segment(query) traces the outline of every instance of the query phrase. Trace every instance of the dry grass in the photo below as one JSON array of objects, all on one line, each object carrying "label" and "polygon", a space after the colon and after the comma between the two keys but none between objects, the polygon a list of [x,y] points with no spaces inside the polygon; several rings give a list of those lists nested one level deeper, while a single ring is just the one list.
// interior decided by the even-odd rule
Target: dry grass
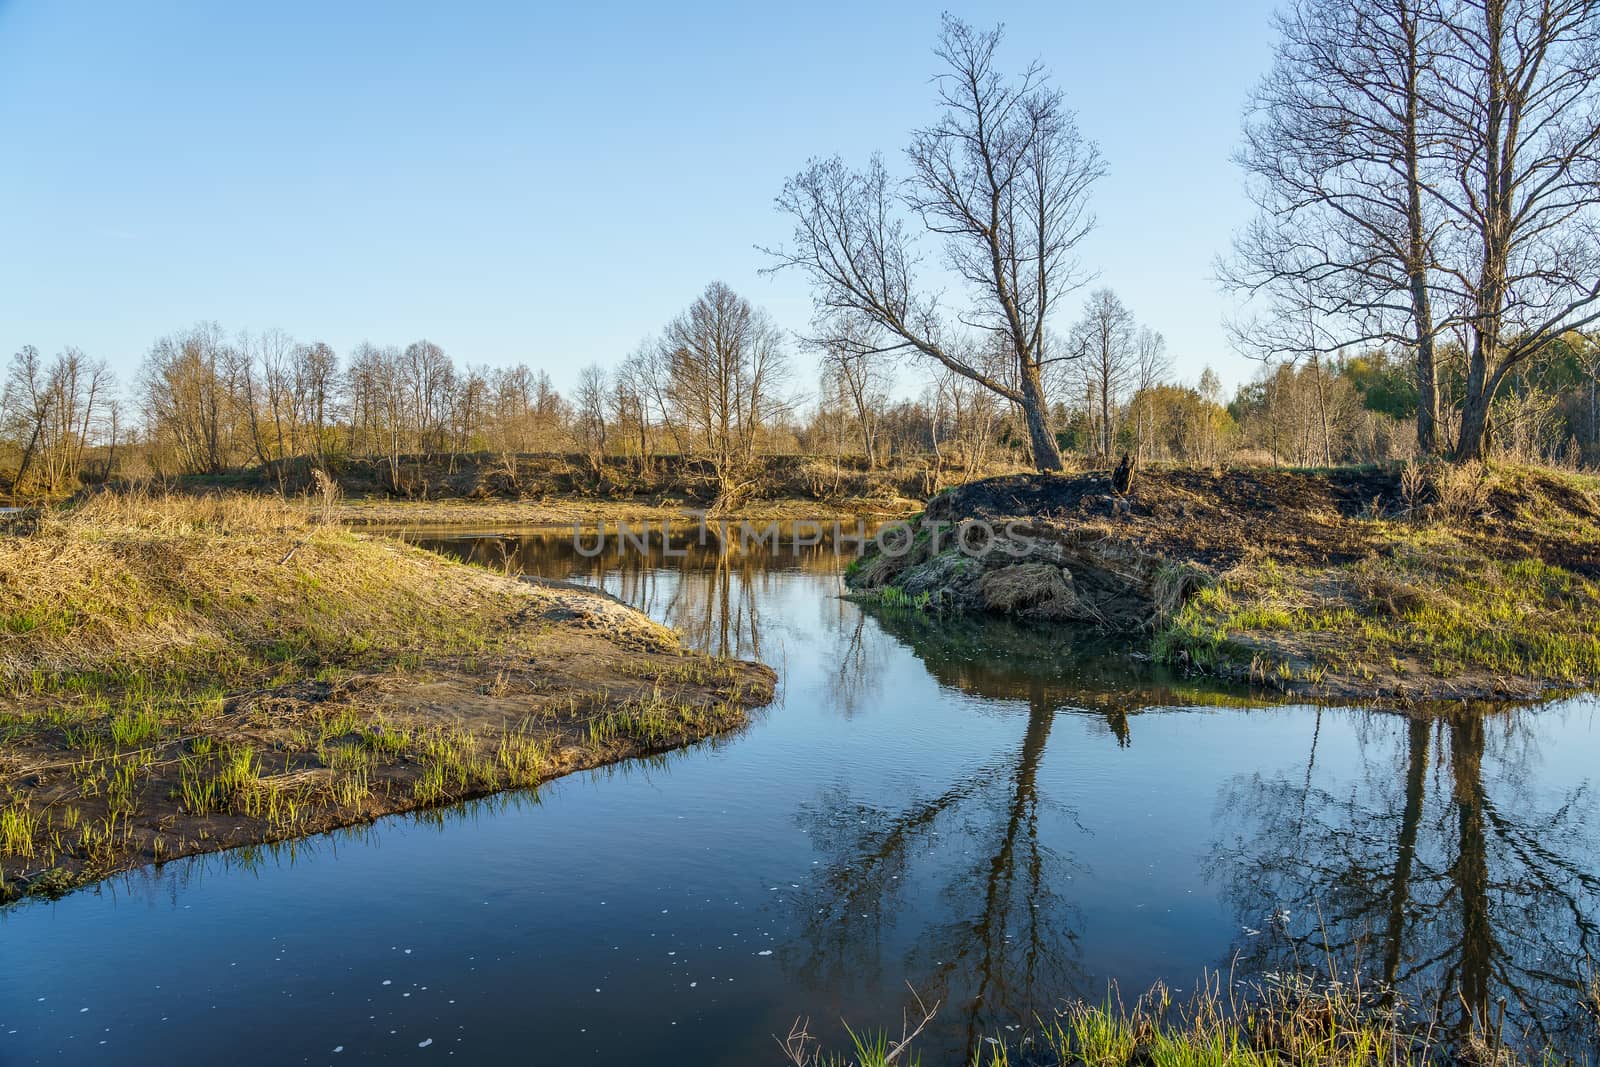
[{"label": "dry grass", "polygon": [[[1159,984],[1129,1007],[1113,992],[1101,1005],[1072,1001],[1049,1017],[1035,1020],[1037,1028],[1019,1048],[1011,1039],[986,1041],[970,1067],[1243,1067],[1467,1067],[1573,1064],[1570,1053],[1548,1047],[1513,1047],[1482,1031],[1454,1032],[1423,1007],[1409,1005],[1385,991],[1365,987],[1358,979],[1286,973],[1244,987],[1211,975],[1196,994],[1179,1003]],[[784,1048],[790,1062],[821,1067],[881,1067],[896,1060],[885,1058],[886,1050],[908,1063],[921,1062],[915,1049],[879,1034],[851,1032],[853,1051],[844,1055],[820,1051],[803,1024],[797,1024]],[[931,1020],[924,1014],[918,1032]]]},{"label": "dry grass", "polygon": [[0,541],[0,686],[56,690],[86,676],[109,682],[126,681],[152,670],[246,682],[255,672],[270,676],[291,660],[303,666],[381,657],[424,647],[480,647],[489,634],[480,617],[510,603],[505,583],[452,566],[427,553],[384,539],[361,537],[313,521],[304,511],[268,498],[239,496],[193,497],[101,494],[73,509],[44,512],[31,534]]},{"label": "dry grass", "polygon": [[1240,564],[1189,599],[1157,639],[1157,653],[1166,659],[1287,689],[1353,697],[1524,697],[1548,688],[1592,685],[1600,680],[1600,493],[1593,480],[1545,471],[1440,466],[1419,474],[1401,473],[1401,499],[1411,501],[1400,514],[1361,519],[1363,552],[1351,562],[1281,561],[1266,553]]},{"label": "dry grass", "polygon": [[711,736],[746,722],[746,709],[771,697],[770,671],[684,652],[673,635],[619,604],[584,593],[540,588],[404,545],[314,521],[302,510],[261,497],[170,497],[97,495],[72,510],[44,513],[28,534],[0,539],[0,685],[9,701],[0,716],[0,896],[57,891],[131,865],[240,844],[277,840],[400,811],[535,783],[568,771]]}]

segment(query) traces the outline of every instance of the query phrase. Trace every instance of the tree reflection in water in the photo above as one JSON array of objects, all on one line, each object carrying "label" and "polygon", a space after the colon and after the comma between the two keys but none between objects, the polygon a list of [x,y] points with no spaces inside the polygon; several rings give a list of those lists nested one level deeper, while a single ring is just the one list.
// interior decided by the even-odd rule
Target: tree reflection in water
[{"label": "tree reflection in water", "polygon": [[1588,783],[1558,795],[1539,792],[1536,769],[1538,717],[1562,711],[1487,711],[1469,709],[1434,719],[1352,711],[1321,713],[1364,716],[1364,745],[1379,750],[1364,759],[1365,781],[1324,786],[1312,750],[1304,783],[1253,775],[1234,779],[1221,789],[1217,826],[1226,828],[1211,852],[1211,868],[1241,927],[1236,949],[1244,972],[1263,972],[1332,959],[1343,966],[1356,966],[1436,1011],[1456,1030],[1475,1022],[1496,1026],[1504,1012],[1508,1033],[1523,1030],[1542,1040],[1558,1040],[1579,1021],[1582,978],[1595,954],[1600,883],[1593,869],[1600,829],[1587,820],[1595,804]]},{"label": "tree reflection in water", "polygon": [[[1071,806],[1041,793],[1040,770],[1057,714],[1073,711],[1103,720],[1108,740],[1120,747],[1132,744],[1130,713],[1152,706],[1214,702],[1215,691],[1183,687],[1160,672],[1135,670],[1088,631],[1026,629],[1002,622],[973,619],[931,619],[915,611],[879,610],[872,613],[884,633],[906,644],[940,684],[1004,703],[999,713],[1024,712],[1016,749],[932,795],[889,808],[860,803],[845,795],[829,795],[802,809],[798,819],[826,860],[820,882],[795,899],[805,932],[789,963],[817,988],[890,987],[914,974],[923,999],[940,1001],[943,1029],[960,1028],[963,1056],[970,1058],[987,1036],[1013,1031],[1073,994],[1092,995],[1079,947],[1085,917],[1059,892],[1087,870],[1076,857],[1048,845],[1039,824],[1046,805],[1084,830]],[[942,920],[919,928],[914,943],[902,951],[887,951],[886,938],[915,881],[915,893],[938,892]],[[915,859],[936,850],[944,860],[911,870]],[[881,973],[887,956],[897,973]]]},{"label": "tree reflection in water", "polygon": [[737,534],[730,534],[725,549],[714,526],[701,533],[693,523],[673,525],[670,544],[663,542],[660,522],[651,522],[643,535],[637,525],[625,539],[608,523],[603,539],[594,530],[544,530],[490,535],[421,530],[406,535],[415,543],[488,568],[547,578],[581,580],[601,588],[677,630],[687,645],[717,656],[762,659],[763,604],[770,603],[774,587],[784,573],[805,573],[837,579],[843,565],[829,535],[815,545],[795,545],[792,526],[781,526],[775,548],[749,539],[741,548]]},{"label": "tree reflection in water", "polygon": [[[1098,725],[1111,753],[1136,745],[1140,710],[1239,704],[1239,691],[1182,681],[1131,660],[1084,633],[859,607],[831,597],[843,563],[828,542],[801,551],[727,548],[680,535],[669,558],[657,543],[646,554],[611,540],[597,557],[585,558],[564,533],[418,540],[491,567],[592,582],[680,630],[687,643],[718,655],[781,657],[774,630],[789,627],[823,659],[827,705],[847,718],[885,698],[884,670],[909,650],[938,684],[975,697],[973,713],[1016,717],[1014,746],[953,780],[896,802],[868,803],[844,792],[826,792],[800,807],[797,819],[820,855],[817,879],[790,896],[799,933],[781,953],[788,970],[814,990],[888,990],[912,978],[925,998],[943,1001],[937,1036],[970,1057],[986,1037],[1029,1022],[1067,996],[1104,997],[1104,961],[1083,959],[1088,918],[1068,895],[1072,881],[1094,873],[1066,848],[1071,832],[1127,828],[1116,811],[1097,810],[1083,822],[1041,769],[1058,714],[1074,714]],[[1538,717],[1559,711],[1467,712],[1432,719],[1342,709],[1303,710],[1316,719],[1301,769],[1223,778],[1210,831],[1189,852],[1209,873],[1238,932],[1210,961],[1243,977],[1325,962],[1325,952],[1429,1003],[1455,1027],[1504,1012],[1511,1028],[1530,1026],[1557,1040],[1579,1009],[1578,982],[1596,950],[1600,895],[1592,798],[1586,785],[1556,796],[1538,782]],[[1318,763],[1318,747],[1355,736],[1361,751]],[[797,572],[820,579],[785,599],[783,582]],[[795,611],[821,612],[821,619],[796,622]],[[1264,762],[1279,767],[1286,754],[1272,751]]]}]

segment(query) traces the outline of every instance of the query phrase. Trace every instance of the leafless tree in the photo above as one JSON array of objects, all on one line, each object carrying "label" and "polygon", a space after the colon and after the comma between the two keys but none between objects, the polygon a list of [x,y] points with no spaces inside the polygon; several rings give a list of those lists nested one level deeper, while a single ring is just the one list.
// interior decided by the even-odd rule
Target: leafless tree
[{"label": "leafless tree", "polygon": [[296,345],[292,354],[294,392],[298,409],[297,422],[304,427],[307,435],[306,451],[321,464],[326,465],[331,426],[340,414],[338,407],[339,393],[339,376],[338,359],[332,348],[323,342]]},{"label": "leafless tree", "polygon": [[383,456],[386,463],[390,491],[399,492],[402,486],[400,463],[407,431],[406,424],[407,408],[400,353],[393,348],[380,348],[364,342],[354,352],[345,375],[352,422],[352,449]]},{"label": "leafless tree", "polygon": [[1446,25],[1453,37],[1437,100],[1448,172],[1455,184],[1438,195],[1453,232],[1445,288],[1462,310],[1468,336],[1466,377],[1456,458],[1475,459],[1485,454],[1492,404],[1508,374],[1562,334],[1600,320],[1600,3],[1595,0],[1461,0],[1450,7]]},{"label": "leafless tree", "polygon": [[1139,330],[1135,343],[1133,370],[1134,396],[1132,404],[1136,447],[1142,458],[1147,444],[1155,432],[1154,419],[1155,409],[1149,401],[1152,394],[1170,372],[1171,364],[1167,354],[1165,339],[1161,333],[1145,326]]},{"label": "leafless tree", "polygon": [[78,349],[68,347],[46,364],[31,345],[15,354],[0,402],[0,426],[23,443],[12,483],[15,490],[37,491],[52,496],[72,489],[85,469],[85,456],[96,435],[99,414],[110,402],[111,379],[104,362],[89,359]]},{"label": "leafless tree", "polygon": [[1112,456],[1119,413],[1133,373],[1138,353],[1134,316],[1111,289],[1099,289],[1090,296],[1072,334],[1071,349],[1080,359],[1078,366],[1086,386],[1084,395],[1099,410],[1089,412],[1097,427],[1096,452],[1105,457]]},{"label": "leafless tree", "polygon": [[452,408],[455,379],[453,364],[441,347],[428,340],[421,340],[407,346],[400,360],[401,381],[405,395],[407,420],[414,436],[416,452],[419,458],[440,452],[444,447]]},{"label": "leafless tree", "polygon": [[665,329],[661,343],[662,363],[668,370],[667,395],[675,420],[685,428],[684,440],[711,460],[719,484],[718,506],[731,505],[736,499],[762,432],[786,407],[781,390],[788,368],[781,333],[765,312],[755,308],[723,283],[715,282]]},{"label": "leafless tree", "polygon": [[637,446],[639,473],[643,473],[650,467],[652,434],[655,428],[652,415],[654,390],[652,356],[648,346],[643,346],[628,357],[619,367],[614,377],[612,396],[613,419]]},{"label": "leafless tree", "polygon": [[213,322],[159,340],[148,355],[141,371],[146,424],[158,448],[171,454],[179,471],[186,473],[222,473],[237,457],[239,446],[244,445],[249,401],[247,380],[239,354],[223,340],[220,328]]},{"label": "leafless tree", "polygon": [[535,372],[523,363],[498,369],[490,373],[490,432],[495,442],[494,447],[506,454],[563,448],[567,414],[565,401],[554,388],[546,371]]},{"label": "leafless tree", "polygon": [[870,469],[879,467],[879,417],[888,402],[892,356],[877,339],[874,325],[858,317],[853,317],[848,321],[837,321],[818,333],[827,338],[820,346],[820,357],[825,389],[833,393],[848,406],[860,444]]},{"label": "leafless tree", "polygon": [[1275,65],[1251,97],[1238,161],[1250,177],[1249,190],[1261,213],[1236,242],[1235,255],[1219,269],[1225,283],[1249,293],[1265,295],[1273,307],[1273,324],[1242,333],[1240,338],[1266,356],[1324,355],[1355,342],[1387,340],[1416,352],[1419,447],[1429,453],[1438,445],[1434,294],[1444,212],[1429,192],[1430,168],[1440,148],[1436,110],[1442,53],[1449,43],[1442,22],[1442,0],[1295,0],[1276,18],[1279,40]]},{"label": "leafless tree", "polygon": [[[769,250],[778,268],[797,267],[811,279],[820,321],[833,322],[837,311],[866,318],[886,334],[881,349],[917,353],[1013,402],[1023,413],[1035,463],[1040,470],[1060,470],[1061,458],[1049,424],[1043,376],[1047,364],[1069,356],[1047,351],[1048,323],[1061,298],[1085,280],[1075,250],[1095,222],[1087,207],[1090,187],[1106,171],[1097,147],[1082,138],[1073,115],[1038,63],[1007,80],[995,66],[1002,28],[980,31],[946,15],[936,52],[946,67],[936,80],[944,115],[936,124],[914,132],[906,154],[911,177],[897,183],[877,156],[861,171],[852,171],[838,158],[815,160],[785,184],[776,206],[796,224],[790,246]],[[922,237],[941,241],[946,262],[963,284],[966,306],[951,307],[919,275]],[[969,341],[973,331],[999,339],[1008,355],[1007,374],[997,375],[975,364],[968,354],[987,346]],[[849,344],[845,337],[818,339]]]},{"label": "leafless tree", "polygon": [[1224,277],[1247,291],[1269,293],[1279,314],[1275,325],[1251,340],[1263,349],[1325,355],[1353,341],[1401,341],[1418,354],[1418,444],[1426,451],[1441,445],[1437,361],[1442,336],[1461,334],[1465,368],[1453,454],[1462,461],[1484,456],[1496,397],[1513,371],[1567,332],[1600,320],[1600,3],[1595,0],[1300,0],[1282,20],[1279,62],[1255,96],[1241,160],[1252,175],[1263,217],[1242,238]]},{"label": "leafless tree", "polygon": [[591,465],[599,473],[607,441],[607,414],[609,386],[604,368],[591,364],[581,372],[576,395],[576,426],[579,442]]},{"label": "leafless tree", "polygon": [[284,491],[286,474],[285,461],[299,452],[301,406],[298,401],[292,357],[295,341],[281,329],[269,329],[258,335],[241,334],[230,352],[230,360],[244,392],[244,402],[241,411],[249,431],[251,448],[262,467],[272,473],[280,492]]}]

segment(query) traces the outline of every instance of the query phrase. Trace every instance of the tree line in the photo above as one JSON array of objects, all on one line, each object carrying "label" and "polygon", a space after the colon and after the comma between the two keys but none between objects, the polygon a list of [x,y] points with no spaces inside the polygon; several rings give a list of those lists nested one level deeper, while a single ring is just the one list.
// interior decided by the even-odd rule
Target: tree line
[{"label": "tree line", "polygon": [[[857,169],[837,157],[813,159],[783,186],[775,203],[792,236],[768,251],[770,270],[798,272],[812,284],[814,319],[798,337],[723,283],[715,283],[611,370],[591,364],[564,397],[541,369],[460,364],[437,342],[359,346],[344,355],[276,330],[231,336],[207,323],[156,340],[133,381],[120,388],[102,363],[71,347],[48,359],[29,346],[14,355],[0,400],[0,485],[12,494],[58,494],[123,472],[173,478],[257,465],[282,487],[300,460],[325,467],[348,455],[381,459],[393,491],[405,492],[407,458],[566,451],[599,468],[608,457],[693,457],[712,470],[724,503],[749,491],[755,456],[799,451],[878,468],[915,458],[934,472],[1019,464],[1057,471],[1073,456],[1104,463],[1122,451],[1150,461],[1324,464],[1436,455],[1596,463],[1600,450],[1600,0],[1292,0],[1278,17],[1275,63],[1250,97],[1238,159],[1259,213],[1216,267],[1220,283],[1248,297],[1252,314],[1229,325],[1237,348],[1261,359],[1261,371],[1228,399],[1209,368],[1181,383],[1165,341],[1080,261],[1080,245],[1095,226],[1090,194],[1108,166],[1038,62],[1009,77],[998,63],[1004,33],[945,17],[937,45],[936,120],[910,133],[898,168],[877,155]],[[796,355],[815,359],[816,378],[797,379]]]},{"label": "tree line", "polygon": [[[497,457],[560,452],[597,473],[620,460],[645,473],[670,459],[691,458],[711,472],[725,504],[756,490],[764,456],[801,453],[842,470],[924,469],[926,485],[1033,462],[1031,431],[1022,407],[946,366],[915,363],[903,368],[854,348],[787,338],[767,314],[722,283],[713,283],[679,315],[610,370],[591,364],[564,395],[541,369],[463,364],[429,339],[395,347],[361,343],[342,358],[326,343],[298,341],[280,329],[230,336],[207,322],[154,341],[132,381],[120,387],[103,364],[70,347],[48,360],[28,346],[14,354],[0,399],[0,489],[14,496],[56,496],[115,477],[168,479],[255,467],[283,491],[298,487],[313,467],[332,471],[353,456],[376,461],[392,493],[415,491],[414,466],[471,455]],[[1101,463],[1124,451],[1150,463],[1327,465],[1407,459],[1418,454],[1414,428],[1420,403],[1413,354],[1387,347],[1268,365],[1228,396],[1209,367],[1192,382],[1179,381],[1162,334],[1140,323],[1114,290],[1096,289],[1085,298],[1063,343],[1082,353],[1043,374],[1044,419],[1059,457],[1078,466]],[[1569,332],[1523,363],[1496,400],[1493,454],[1524,462],[1600,463],[1600,342]],[[1468,361],[1449,346],[1440,348],[1436,384],[1444,397],[1463,395]],[[814,378],[796,373],[800,354],[814,356]]]}]

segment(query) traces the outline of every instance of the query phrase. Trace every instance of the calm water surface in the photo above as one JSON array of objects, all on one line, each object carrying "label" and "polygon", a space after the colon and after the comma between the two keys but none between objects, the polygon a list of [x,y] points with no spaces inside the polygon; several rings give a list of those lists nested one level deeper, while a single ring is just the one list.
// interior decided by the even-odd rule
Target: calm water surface
[{"label": "calm water surface", "polygon": [[180,863],[0,914],[0,1063],[327,1063],[454,1058],[471,1062],[742,1064],[778,1061],[774,1039],[804,1015],[820,1035],[842,1037],[840,1023],[897,1026],[910,986],[941,1007],[925,1063],[959,1062],[984,1040],[1023,1041],[1027,1021],[1068,995],[1104,999],[1110,982],[1132,995],[1158,980],[1186,991],[1210,969],[1255,975],[1334,952],[1448,1007],[1506,1000],[1511,1017],[1559,1033],[1576,1007],[1572,984],[1600,945],[1600,806],[1591,784],[1600,760],[1596,702],[1584,698],[1480,719],[1424,721],[1353,709],[1241,708],[1063,634],[867,611],[838,598],[840,561],[825,547],[797,555],[578,556],[568,534],[418,535],[446,553],[599,585],[680,629],[699,648],[768,661],[782,674],[781,698],[741,735],[514,795],[299,843]]}]

